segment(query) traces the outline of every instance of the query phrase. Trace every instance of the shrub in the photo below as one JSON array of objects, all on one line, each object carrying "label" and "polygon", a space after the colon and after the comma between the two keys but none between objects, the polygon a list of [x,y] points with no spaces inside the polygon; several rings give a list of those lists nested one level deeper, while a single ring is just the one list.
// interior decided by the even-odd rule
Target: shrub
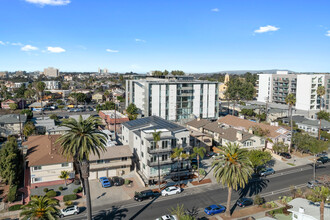
[{"label": "shrub", "polygon": [[59,188],[60,191],[63,191],[64,189],[61,185]]},{"label": "shrub", "polygon": [[265,203],[265,199],[264,198],[259,196],[260,195],[256,195],[254,199],[254,203],[257,205],[261,205]]},{"label": "shrub", "polygon": [[131,180],[125,179],[125,183],[123,184],[128,185],[131,183]]},{"label": "shrub", "polygon": [[48,188],[44,188],[43,190],[46,194],[49,190]]},{"label": "shrub", "polygon": [[17,189],[17,185],[12,185],[9,190],[8,197],[8,202],[14,202],[16,198]]},{"label": "shrub", "polygon": [[205,176],[206,172],[205,169],[201,168],[199,170],[199,174]]},{"label": "shrub", "polygon": [[83,188],[81,186],[73,190],[74,193],[78,193],[82,192]]},{"label": "shrub", "polygon": [[293,198],[291,197],[283,196],[281,200],[282,203],[285,204],[289,203]]},{"label": "shrub", "polygon": [[71,200],[70,201],[66,201],[65,204],[65,206],[71,206],[73,203]]},{"label": "shrub", "polygon": [[10,206],[8,209],[8,211],[16,211],[21,209],[22,207],[22,205],[18,204],[16,205]]},{"label": "shrub", "polygon": [[285,207],[281,207],[281,208],[269,211],[269,213],[270,215],[275,216],[277,214],[283,214],[285,209],[287,208]]},{"label": "shrub", "polygon": [[58,194],[53,190],[51,190],[47,192],[46,195],[47,197],[52,198],[50,197],[54,197]]},{"label": "shrub", "polygon": [[276,203],[273,201],[269,201],[271,202],[267,202],[266,205],[267,208],[274,208],[278,207]]},{"label": "shrub", "polygon": [[71,195],[66,195],[63,197],[63,201],[66,202],[72,200],[76,200],[77,199],[77,195],[75,194],[69,194]]}]

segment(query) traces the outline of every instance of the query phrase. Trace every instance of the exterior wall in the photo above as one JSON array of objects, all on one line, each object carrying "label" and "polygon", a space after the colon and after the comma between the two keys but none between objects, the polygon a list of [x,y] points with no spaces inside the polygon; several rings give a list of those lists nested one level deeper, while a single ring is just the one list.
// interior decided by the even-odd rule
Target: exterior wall
[{"label": "exterior wall", "polygon": [[265,145],[264,139],[261,138],[256,136],[254,136],[250,139],[248,140],[242,143],[243,142],[237,141],[233,142],[225,139],[222,139],[222,146],[228,144],[226,143],[231,143],[240,145],[241,147],[249,150],[256,149],[262,149]]},{"label": "exterior wall", "polygon": [[259,87],[257,101],[262,102],[266,102],[269,96],[269,101],[271,101],[272,93],[272,74],[258,74],[259,76]]},{"label": "exterior wall", "polygon": [[[131,158],[127,158],[127,160],[122,160],[122,158],[118,158],[114,159],[103,160],[102,159],[103,163],[100,163],[101,159],[99,162],[99,163],[96,161],[91,161],[90,164],[90,172],[101,171],[105,171],[106,175],[104,176],[108,177],[115,176],[120,176],[126,174],[128,174],[131,170],[132,160]],[[98,178],[102,176],[100,176],[95,177]]]},{"label": "exterior wall", "polygon": [[318,126],[306,125],[307,124],[296,123],[298,127],[298,128],[310,133],[317,135],[318,133]]},{"label": "exterior wall", "polygon": [[169,95],[169,120],[176,120],[177,116],[177,107],[176,103],[177,91],[177,85],[169,85],[169,90],[170,88]]},{"label": "exterior wall", "polygon": [[[70,178],[73,178],[74,176],[73,169],[73,165],[72,163],[68,163],[68,166],[64,167],[62,167],[62,164],[58,164],[48,165],[41,166],[41,170],[35,170],[35,168],[34,167],[30,167],[30,174],[31,174],[30,178],[31,184],[40,183],[44,182],[57,181],[61,180],[59,177],[61,173],[61,171],[65,170],[70,172]],[[40,181],[36,180],[36,178],[42,178]]]},{"label": "exterior wall", "polygon": [[[209,84],[209,88],[208,92],[209,90],[208,96],[209,94],[208,101],[208,116],[206,117],[211,118],[212,118],[216,117],[215,113],[217,112],[215,104],[216,104],[218,99],[216,97],[216,85],[214,84]],[[214,101],[215,99],[216,101],[216,102]]]},{"label": "exterior wall", "polygon": [[297,84],[296,103],[296,108],[299,109],[304,110],[308,110],[310,109],[311,99],[311,85],[312,87],[311,75],[298,75],[297,80]]},{"label": "exterior wall", "polygon": [[291,210],[292,214],[292,220],[318,220],[318,219],[314,217],[303,213],[292,211]]},{"label": "exterior wall", "polygon": [[47,90],[51,90],[56,89],[54,90],[60,89],[60,82],[58,81],[44,81],[45,85],[46,83],[46,88]]},{"label": "exterior wall", "polygon": [[160,108],[159,110],[160,106],[160,85],[151,85],[151,89],[152,93],[151,97],[152,99],[151,104],[152,102],[151,115],[160,116]]},{"label": "exterior wall", "polygon": [[4,124],[0,124],[0,136],[2,136],[6,137],[10,135],[16,135],[20,134],[20,129],[21,127],[23,133],[23,129],[24,123],[22,122],[20,127],[20,123]]},{"label": "exterior wall", "polygon": [[200,116],[200,106],[201,98],[200,100],[201,89],[201,85],[197,84],[194,84],[193,88],[194,90],[193,97],[194,95],[193,104],[193,114],[198,117]]},{"label": "exterior wall", "polygon": [[[133,101],[134,99],[134,105],[135,103],[136,107],[142,110],[144,110],[145,106],[145,86],[143,84],[139,83],[134,83],[133,81],[134,90],[134,94],[133,91],[130,95],[134,96]],[[143,114],[145,114],[144,111]],[[127,92],[126,93],[127,95]]]}]

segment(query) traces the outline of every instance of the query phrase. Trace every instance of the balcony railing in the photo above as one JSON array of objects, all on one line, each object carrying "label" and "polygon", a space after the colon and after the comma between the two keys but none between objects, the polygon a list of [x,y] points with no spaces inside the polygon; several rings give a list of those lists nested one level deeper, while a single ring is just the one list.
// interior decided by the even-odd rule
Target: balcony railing
[{"label": "balcony railing", "polygon": [[[159,160],[160,158],[159,164],[162,165],[172,164],[173,162],[171,159],[163,160],[162,161],[160,157]],[[147,160],[147,165],[151,167],[156,166],[158,166],[158,159],[155,160],[157,161],[153,161]]]},{"label": "balcony railing", "polygon": [[165,149],[161,148],[153,148],[153,149],[149,147],[148,146],[147,152],[150,154],[163,153],[167,152],[171,152],[172,150],[173,149],[169,147],[167,148],[163,148]]}]

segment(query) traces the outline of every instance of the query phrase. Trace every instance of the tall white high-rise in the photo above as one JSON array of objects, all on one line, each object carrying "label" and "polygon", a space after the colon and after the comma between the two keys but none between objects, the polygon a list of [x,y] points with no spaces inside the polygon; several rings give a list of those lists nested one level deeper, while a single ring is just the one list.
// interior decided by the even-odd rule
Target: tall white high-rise
[{"label": "tall white high-rise", "polygon": [[48,77],[58,77],[59,75],[59,69],[58,69],[51,67],[47,67],[49,68],[45,68],[44,71],[44,75]]}]

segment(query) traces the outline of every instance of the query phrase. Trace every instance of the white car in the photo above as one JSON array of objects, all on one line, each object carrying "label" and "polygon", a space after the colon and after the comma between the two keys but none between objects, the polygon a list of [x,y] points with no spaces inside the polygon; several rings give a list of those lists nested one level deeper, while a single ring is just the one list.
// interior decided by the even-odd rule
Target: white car
[{"label": "white car", "polygon": [[182,189],[178,187],[174,186],[169,186],[171,187],[168,187],[161,191],[162,196],[165,196],[177,194],[181,193]]},{"label": "white car", "polygon": [[163,215],[165,216],[160,216],[162,217],[155,219],[158,220],[178,220],[177,216],[175,215]]},{"label": "white car", "polygon": [[62,218],[66,216],[73,215],[77,215],[79,212],[79,208],[76,206],[67,206],[69,207],[60,210],[61,214],[60,212],[60,217]]}]

